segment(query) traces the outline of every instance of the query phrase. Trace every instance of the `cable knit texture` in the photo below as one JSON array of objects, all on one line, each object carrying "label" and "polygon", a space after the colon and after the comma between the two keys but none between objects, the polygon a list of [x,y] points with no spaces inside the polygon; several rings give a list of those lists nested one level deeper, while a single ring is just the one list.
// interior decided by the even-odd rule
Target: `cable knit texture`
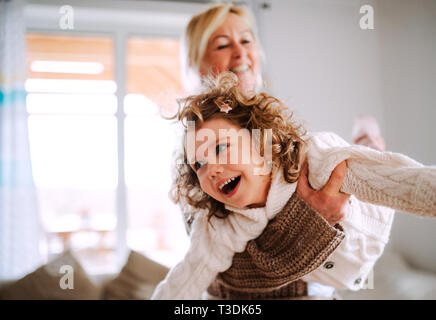
[{"label": "cable knit texture", "polygon": [[[350,146],[337,135],[330,133],[323,133],[318,135],[312,135],[308,141],[309,164],[310,170],[309,180],[315,189],[321,188],[327,181],[334,167],[343,160],[347,159],[348,169],[341,190],[346,193],[355,195],[359,200],[390,207],[394,209],[425,216],[436,216],[436,167],[427,167],[402,154],[387,152],[381,152],[362,146],[355,145]],[[332,143],[336,146],[331,148]]]},{"label": "cable knit texture", "polygon": [[[393,210],[362,202],[367,201],[420,215],[436,216],[436,168],[426,167],[404,155],[386,152],[382,153],[365,147],[350,145],[333,133],[318,133],[304,137],[308,144],[306,156],[309,162],[309,183],[316,189],[321,188],[327,181],[334,168],[342,161],[346,159],[349,167],[341,190],[348,193],[355,194],[356,198],[352,196],[350,209],[345,219],[341,221],[346,237],[339,246],[327,259],[335,261],[335,268],[326,270],[322,266],[302,278],[306,281],[313,281],[340,288],[358,289],[356,277],[366,277],[383,250],[388,240],[393,218]],[[231,267],[234,254],[245,250],[247,242],[258,237],[266,227],[268,222],[282,209],[295,191],[296,183],[290,184],[286,183],[281,175],[281,170],[277,170],[273,177],[265,207],[243,210],[225,207],[234,212],[224,219],[213,217],[208,221],[207,212],[200,212],[192,223],[191,244],[185,258],[170,271],[167,276],[157,287],[151,299],[200,299],[203,293],[220,272],[224,272]],[[425,206],[418,201],[425,201]]]}]

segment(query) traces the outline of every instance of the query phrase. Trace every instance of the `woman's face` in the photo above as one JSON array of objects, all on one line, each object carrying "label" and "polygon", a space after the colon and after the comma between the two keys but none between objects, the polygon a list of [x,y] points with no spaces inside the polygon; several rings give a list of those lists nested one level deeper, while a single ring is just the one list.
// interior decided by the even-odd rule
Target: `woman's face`
[{"label": "woman's face", "polygon": [[200,67],[200,75],[205,76],[211,74],[215,76],[225,71],[232,71],[239,77],[239,87],[244,90],[254,90],[260,71],[260,57],[259,50],[251,30],[245,22],[236,14],[230,13],[222,25],[217,28],[210,38]]}]

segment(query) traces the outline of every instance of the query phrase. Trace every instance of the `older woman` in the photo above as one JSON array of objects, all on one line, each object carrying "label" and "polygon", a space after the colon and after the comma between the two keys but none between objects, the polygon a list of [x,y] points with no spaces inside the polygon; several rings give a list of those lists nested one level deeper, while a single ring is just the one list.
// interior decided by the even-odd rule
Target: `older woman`
[{"label": "older woman", "polygon": [[[261,60],[262,52],[261,47],[256,37],[254,20],[250,12],[243,7],[228,5],[217,5],[193,17],[187,26],[183,53],[185,84],[189,91],[195,90],[200,84],[203,77],[211,75],[215,76],[225,71],[232,71],[239,77],[239,86],[245,90],[260,89],[262,81],[261,74]],[[322,215],[332,226],[344,217],[348,196],[339,191],[346,169],[343,165],[334,171],[332,176],[325,188],[319,191],[313,190],[305,183],[299,183],[299,193],[308,204]]]},{"label": "older woman", "polygon": [[[215,281],[209,286],[208,295],[220,298],[269,298],[273,297],[290,298],[304,298],[310,296],[320,296],[333,298],[334,288],[329,287],[358,289],[383,250],[385,243],[379,239],[371,239],[352,248],[349,244],[357,239],[343,239],[342,229],[338,222],[346,218],[349,195],[339,192],[347,167],[343,162],[333,172],[327,184],[320,190],[313,190],[309,185],[307,179],[307,167],[303,171],[296,191],[300,197],[295,208],[311,209],[312,215],[305,215],[306,221],[297,225],[301,226],[300,230],[296,227],[293,241],[300,244],[294,248],[297,252],[286,262],[289,266],[288,281],[280,284],[276,289],[265,292],[248,288],[237,288],[226,279],[231,279],[234,274],[247,275],[244,270],[236,270],[232,267],[229,274],[218,275]],[[242,7],[231,5],[216,5],[193,17],[187,26],[184,45],[185,83],[188,90],[195,90],[205,76],[215,76],[225,71],[231,71],[238,76],[240,88],[244,90],[259,90],[261,86],[261,64],[262,50],[256,36],[254,20],[249,11]],[[333,230],[338,231],[338,236],[330,239],[330,243],[307,243],[304,236],[308,232],[317,232],[320,238]],[[239,260],[251,267],[259,265],[254,261],[245,260],[238,256]],[[354,256],[353,262],[342,260],[343,255]],[[253,273],[258,277],[262,277],[262,270],[254,268]],[[320,228],[307,230],[307,226],[317,224]],[[320,216],[329,223],[319,225]],[[308,260],[304,252],[310,252],[311,256]],[[388,227],[383,232],[383,236],[390,232]],[[381,249],[376,252],[369,252],[376,247]],[[327,246],[330,251],[326,251]]]}]

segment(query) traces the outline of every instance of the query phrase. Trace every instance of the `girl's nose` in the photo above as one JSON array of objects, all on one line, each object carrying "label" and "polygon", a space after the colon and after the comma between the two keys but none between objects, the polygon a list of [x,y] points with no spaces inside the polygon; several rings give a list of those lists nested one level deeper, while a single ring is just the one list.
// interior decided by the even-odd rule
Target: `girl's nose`
[{"label": "girl's nose", "polygon": [[215,179],[218,174],[222,173],[224,169],[222,165],[218,164],[208,164],[208,176],[211,180]]}]

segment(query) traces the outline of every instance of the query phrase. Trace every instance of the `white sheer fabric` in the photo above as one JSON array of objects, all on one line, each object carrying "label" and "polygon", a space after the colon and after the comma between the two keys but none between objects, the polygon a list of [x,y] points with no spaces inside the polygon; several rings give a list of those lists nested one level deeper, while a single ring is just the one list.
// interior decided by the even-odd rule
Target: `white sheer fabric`
[{"label": "white sheer fabric", "polygon": [[8,1],[0,0],[0,279],[11,279],[20,277],[34,268],[41,262],[39,247],[39,215],[37,210],[36,195],[32,177],[28,136],[27,117],[25,101],[26,95],[24,88],[24,82],[26,78],[26,54],[25,27],[23,17],[23,5],[21,0]]}]

